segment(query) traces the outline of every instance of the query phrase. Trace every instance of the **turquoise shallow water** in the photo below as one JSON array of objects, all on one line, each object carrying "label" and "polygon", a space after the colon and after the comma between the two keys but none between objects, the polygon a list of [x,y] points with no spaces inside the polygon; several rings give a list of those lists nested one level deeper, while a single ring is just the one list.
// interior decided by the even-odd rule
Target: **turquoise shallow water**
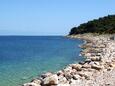
[{"label": "turquoise shallow water", "polygon": [[59,36],[0,36],[0,86],[21,86],[19,85],[29,81],[42,73],[49,72],[47,71],[55,72],[63,68],[69,64],[75,62],[83,60],[84,59],[80,57],[79,54],[81,50],[78,46],[84,42],[82,40],[72,39],[71,39]]}]

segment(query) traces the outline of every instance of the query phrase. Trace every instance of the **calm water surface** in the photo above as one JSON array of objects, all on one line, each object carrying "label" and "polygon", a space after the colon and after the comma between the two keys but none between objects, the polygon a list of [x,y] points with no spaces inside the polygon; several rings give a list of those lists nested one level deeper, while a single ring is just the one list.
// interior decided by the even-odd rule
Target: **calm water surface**
[{"label": "calm water surface", "polygon": [[0,36],[0,86],[20,86],[20,84],[30,81],[33,77],[34,78],[42,73],[49,72],[47,71],[55,72],[65,67],[66,67],[66,65],[71,63],[83,60],[84,59],[80,57],[79,54],[81,50],[78,46],[84,42],[82,40],[72,39],[71,39],[59,36]]}]

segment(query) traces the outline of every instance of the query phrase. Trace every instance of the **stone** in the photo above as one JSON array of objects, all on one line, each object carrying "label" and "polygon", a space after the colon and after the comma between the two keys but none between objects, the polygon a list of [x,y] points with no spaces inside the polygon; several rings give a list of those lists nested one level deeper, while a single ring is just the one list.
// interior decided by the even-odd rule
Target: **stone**
[{"label": "stone", "polygon": [[33,79],[31,82],[35,83],[40,85],[42,81],[38,79]]},{"label": "stone", "polygon": [[26,83],[23,85],[21,86],[42,86],[40,85],[32,82],[30,83]]},{"label": "stone", "polygon": [[67,83],[67,79],[63,76],[59,76],[58,81],[59,79],[59,83],[63,84]]},{"label": "stone", "polygon": [[68,68],[63,69],[64,73],[66,72],[70,72],[68,73],[72,72],[72,67],[70,66],[66,67]]},{"label": "stone", "polygon": [[57,75],[59,75],[57,76],[64,75],[63,71],[61,70],[57,72]]},{"label": "stone", "polygon": [[93,62],[97,65],[100,65],[100,63],[98,62]]},{"label": "stone", "polygon": [[109,66],[115,68],[115,63],[110,63]]},{"label": "stone", "polygon": [[105,44],[101,44],[97,47],[100,48],[105,48],[107,46]]},{"label": "stone", "polygon": [[98,70],[101,70],[102,68],[102,67],[94,64],[90,66],[92,67],[91,68]]},{"label": "stone", "polygon": [[87,64],[85,64],[81,66],[83,67],[81,68],[91,68],[91,65]]},{"label": "stone", "polygon": [[43,79],[43,84],[46,85],[57,85],[58,83],[58,77],[55,73],[54,75],[49,76]]},{"label": "stone", "polygon": [[80,75],[76,74],[77,75],[73,75],[73,79],[76,80],[78,80],[80,77]]},{"label": "stone", "polygon": [[81,71],[82,65],[80,64],[75,64],[71,65],[73,69],[76,69],[77,71]]},{"label": "stone", "polygon": [[78,73],[83,79],[90,80],[91,76],[92,76],[92,72],[88,71],[85,72],[83,71]]},{"label": "stone", "polygon": [[86,58],[87,57],[90,57],[91,55],[91,53],[85,53]]},{"label": "stone", "polygon": [[64,75],[67,80],[71,79],[72,78],[72,74],[68,72],[65,72]]},{"label": "stone", "polygon": [[94,65],[95,64],[94,61],[92,61],[88,64],[90,65]]},{"label": "stone", "polygon": [[89,59],[88,57],[85,61],[85,63],[90,63],[91,61],[90,57]]},{"label": "stone", "polygon": [[80,61],[82,62],[80,62],[78,63],[82,65],[86,63],[84,61]]},{"label": "stone", "polygon": [[70,86],[76,86],[76,84],[77,80],[71,79]]},{"label": "stone", "polygon": [[101,57],[95,56],[96,57],[91,57],[89,58],[93,61],[101,61]]},{"label": "stone", "polygon": [[51,72],[47,72],[47,73],[41,75],[42,78],[45,78],[52,75],[52,73]]}]

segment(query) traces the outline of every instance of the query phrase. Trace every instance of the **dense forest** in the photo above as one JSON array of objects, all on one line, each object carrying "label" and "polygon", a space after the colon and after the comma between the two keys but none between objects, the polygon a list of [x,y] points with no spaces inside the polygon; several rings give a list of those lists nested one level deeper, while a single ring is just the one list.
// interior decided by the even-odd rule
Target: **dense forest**
[{"label": "dense forest", "polygon": [[70,32],[69,35],[79,34],[88,33],[95,33],[104,34],[108,33],[111,34],[115,33],[115,15],[110,15],[97,19],[95,19],[91,21],[89,21],[86,23],[84,23],[80,25],[77,27],[73,27]]}]

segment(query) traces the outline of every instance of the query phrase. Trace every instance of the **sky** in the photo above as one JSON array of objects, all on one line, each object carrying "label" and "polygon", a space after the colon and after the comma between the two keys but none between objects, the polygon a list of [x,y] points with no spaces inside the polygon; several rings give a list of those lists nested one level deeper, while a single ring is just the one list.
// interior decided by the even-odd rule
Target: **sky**
[{"label": "sky", "polygon": [[113,14],[115,14],[115,0],[0,0],[0,35],[67,35],[72,27],[77,26],[78,26],[82,23],[84,23],[90,20],[97,19],[97,18]]}]

